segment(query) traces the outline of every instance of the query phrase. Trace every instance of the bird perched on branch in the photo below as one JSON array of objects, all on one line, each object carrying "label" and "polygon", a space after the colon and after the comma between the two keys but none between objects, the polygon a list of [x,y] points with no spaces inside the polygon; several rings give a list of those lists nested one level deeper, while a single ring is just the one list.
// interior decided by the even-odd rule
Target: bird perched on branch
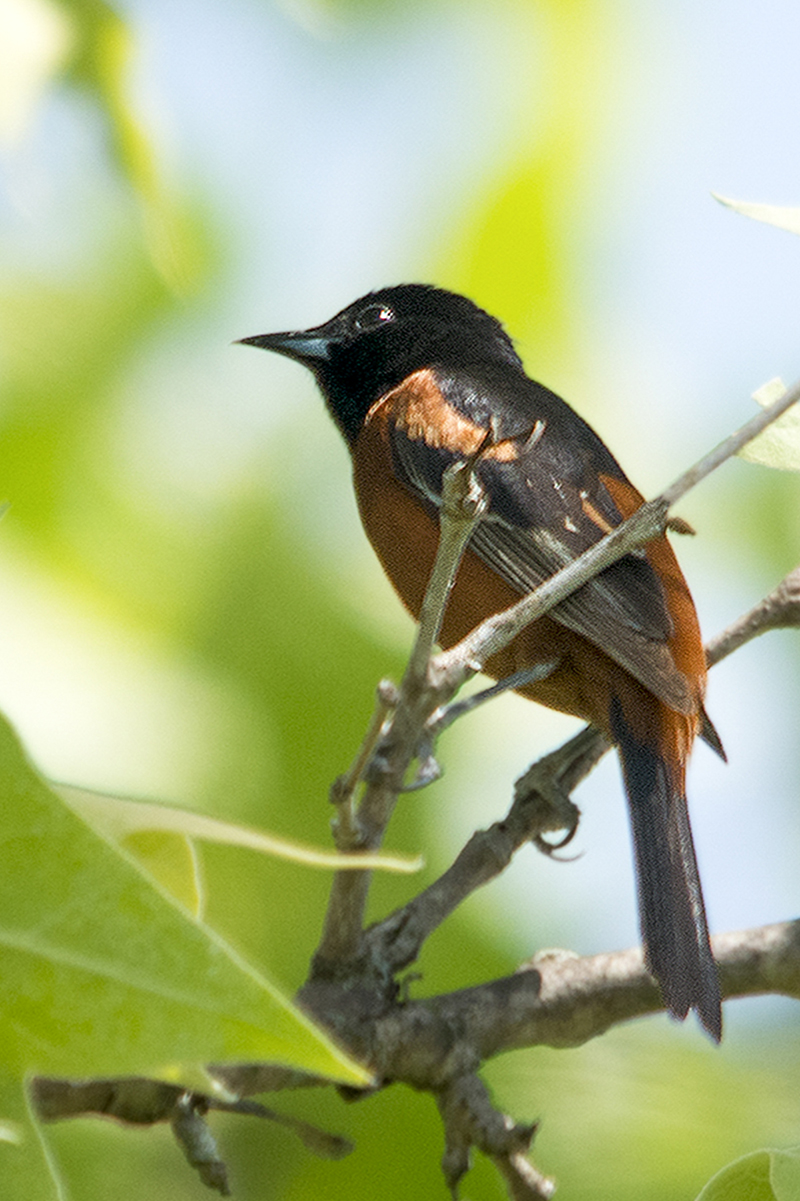
[{"label": "bird perched on branch", "polygon": [[[440,642],[450,647],[487,617],[517,601],[631,515],[644,502],[602,440],[561,398],[527,376],[511,341],[499,322],[465,297],[427,285],[413,284],[386,288],[360,298],[324,324],[308,330],[249,337],[244,342],[291,357],[311,369],[351,453],[357,499],[364,528],[392,584],[411,613],[418,616],[437,549],[443,471],[453,463],[475,455],[475,473],[485,492],[486,508],[470,539],[442,620]],[[719,1042],[722,1026],[719,986],[711,949],[686,800],[686,763],[698,732],[721,753],[720,744],[703,708],[707,666],[693,600],[666,536],[662,536],[610,566],[524,630],[485,667],[497,679],[547,664],[546,675],[517,689],[528,698],[590,722],[618,747],[628,801],[637,875],[641,927],[648,969],[658,981],[667,1010],[681,1020],[693,1009],[709,1035]]]}]

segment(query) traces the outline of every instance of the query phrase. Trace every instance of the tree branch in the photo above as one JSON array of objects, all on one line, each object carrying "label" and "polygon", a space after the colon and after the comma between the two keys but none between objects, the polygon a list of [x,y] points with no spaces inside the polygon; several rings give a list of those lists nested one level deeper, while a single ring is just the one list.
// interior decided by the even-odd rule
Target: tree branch
[{"label": "tree branch", "polygon": [[[614,562],[665,531],[672,505],[800,399],[800,382],[712,450],[656,497],[587,551],[509,609],[488,618],[457,645],[437,655],[430,655],[461,556],[485,504],[473,472],[476,457],[445,472],[439,548],[422,609],[422,620],[392,715],[382,724],[382,748],[373,765],[357,812],[351,807],[354,783],[364,766],[357,758],[358,772],[348,778],[346,831],[348,847],[379,848],[402,788],[410,763],[426,744],[426,732],[432,717],[491,656],[507,646],[524,628]],[[321,941],[313,960],[312,975],[332,977],[348,971],[356,961],[375,970],[361,932],[371,878],[368,872],[341,872],[334,878]],[[377,726],[374,718],[368,738],[374,737]],[[428,734],[428,744],[435,731],[435,720]]]},{"label": "tree branch", "polygon": [[[484,498],[473,472],[474,460],[452,466],[444,473],[440,537],[434,565],[426,591],[414,645],[397,695],[386,701],[387,682],[379,688],[378,703],[360,752],[348,775],[334,785],[332,798],[339,806],[339,835],[351,850],[379,847],[429,715],[441,703],[428,682],[431,654],[450,591],[467,542],[483,512]],[[361,942],[365,909],[371,880],[370,872],[339,871],[334,878],[323,927],[323,935],[312,961],[312,975],[328,977],[340,975],[355,961],[363,958]],[[364,752],[367,747],[372,753],[380,735],[384,745],[379,757],[372,755],[372,771],[359,806],[354,810],[352,798],[355,787],[368,766],[369,758]]]},{"label": "tree branch", "polygon": [[[545,1045],[558,1049],[584,1044],[620,1022],[664,1010],[657,986],[644,967],[641,949],[636,948],[582,958],[567,952],[543,952],[521,967],[516,975],[416,1004],[430,1007],[446,1028],[462,1030],[464,1043],[480,1062],[509,1050]],[[724,999],[748,995],[779,994],[800,1000],[800,919],[716,936],[711,940]],[[416,1025],[413,1011],[404,1019]],[[453,1054],[452,1041],[447,1054]]]},{"label": "tree branch", "polygon": [[709,666],[714,665],[757,636],[769,630],[780,628],[800,628],[800,565],[784,578],[776,588],[747,613],[738,619],[706,645],[706,655]]},{"label": "tree branch", "polygon": [[467,896],[499,875],[508,865],[517,850],[531,840],[542,846],[544,834],[566,830],[571,833],[577,826],[579,811],[569,798],[569,793],[603,755],[609,746],[596,730],[586,727],[565,745],[536,762],[515,785],[515,799],[507,815],[486,830],[476,831],[451,865],[441,877],[407,904],[370,928],[365,934],[365,945],[373,962],[382,961],[392,972],[406,967],[418,957],[424,941]]},{"label": "tree branch", "polygon": [[[618,1023],[662,1009],[660,992],[644,966],[640,948],[583,958],[564,952],[543,952],[511,976],[484,985],[418,1001],[400,999],[393,976],[417,957],[424,941],[468,894],[503,871],[517,848],[530,840],[551,853],[545,834],[566,830],[563,846],[575,830],[579,814],[569,795],[608,748],[601,735],[587,727],[562,747],[535,763],[516,784],[514,801],[506,818],[472,837],[450,868],[410,903],[363,932],[369,872],[339,871],[334,880],[323,935],[300,1000],[309,1013],[373,1068],[381,1086],[397,1081],[434,1093],[445,1125],[444,1173],[454,1197],[475,1146],[492,1158],[506,1182],[512,1201],[538,1201],[551,1195],[554,1187],[526,1158],[536,1127],[517,1124],[496,1110],[476,1073],[484,1060],[507,1050],[538,1045],[578,1046]],[[490,656],[513,640],[521,629],[607,566],[665,530],[671,505],[800,397],[797,384],[604,539],[506,612],[492,617],[446,653],[430,656],[462,551],[482,510],[470,463],[460,465],[448,477],[439,554],[426,599],[417,641],[399,691],[383,682],[370,726],[350,769],[331,789],[337,807],[336,844],[351,851],[379,846],[413,758],[437,730],[431,718]],[[80,1113],[101,1113],[140,1125],[169,1120],[189,1158],[209,1185],[225,1192],[227,1175],[202,1118],[210,1108],[249,1113],[290,1124],[313,1151],[334,1157],[347,1152],[346,1141],[243,1099],[254,1092],[324,1084],[323,1080],[269,1064],[214,1067],[213,1072],[239,1098],[227,1103],[154,1080],[126,1079],[111,1081],[34,1081],[32,1095],[40,1116],[50,1121]],[[713,938],[723,997],[774,992],[800,999],[800,920]],[[709,644],[706,657],[712,665],[767,629],[800,625],[800,567],[758,605]],[[354,795],[363,776],[367,783],[358,804]]]},{"label": "tree branch", "polygon": [[[567,830],[567,842],[577,825],[579,812],[569,796],[610,747],[600,732],[587,726],[560,748],[537,761],[515,784],[515,799],[507,815],[487,829],[475,833],[443,875],[410,902],[368,929],[363,943],[372,963],[381,962],[388,973],[405,968],[419,956],[423,942],[464,899],[501,873],[519,848],[531,840],[548,854],[553,849],[543,835]],[[769,628],[800,626],[800,567],[794,570],[760,603],[716,637],[707,645],[707,659],[711,666]]]},{"label": "tree branch", "polygon": [[[543,1045],[562,1049],[583,1044],[621,1022],[660,1011],[663,1007],[657,986],[645,970],[640,948],[582,958],[568,952],[550,951],[539,954],[514,974],[486,984],[418,1001],[394,1003],[369,1017],[345,981],[336,986],[316,983],[305,990],[306,1007],[349,1046],[357,1048],[374,1069],[382,1087],[398,1081],[435,1095],[444,1122],[446,1146],[442,1166],[454,1198],[475,1146],[492,1159],[505,1180],[512,1201],[540,1201],[551,1196],[555,1185],[526,1158],[536,1125],[519,1125],[495,1109],[477,1071],[483,1061],[505,1051]],[[270,1065],[218,1065],[212,1071],[238,1099],[230,1103],[158,1081],[137,1078],[79,1081],[39,1079],[32,1083],[33,1102],[41,1118],[50,1121],[82,1115],[101,1114],[141,1126],[168,1121],[204,1182],[227,1195],[227,1172],[203,1117],[213,1109],[262,1117],[290,1126],[315,1154],[337,1159],[351,1150],[349,1141],[245,1099],[251,1092],[330,1084],[322,1079]],[[774,993],[800,999],[800,922],[796,921],[715,936],[712,941],[723,998]]]}]

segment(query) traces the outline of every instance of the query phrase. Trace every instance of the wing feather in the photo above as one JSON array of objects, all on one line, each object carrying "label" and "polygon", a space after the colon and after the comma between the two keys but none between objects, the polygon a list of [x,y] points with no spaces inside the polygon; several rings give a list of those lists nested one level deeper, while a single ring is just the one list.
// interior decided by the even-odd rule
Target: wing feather
[{"label": "wing feather", "polygon": [[[496,371],[484,380],[469,371],[459,389],[459,377],[448,371],[441,389],[446,402],[461,415],[488,429],[492,411],[504,413],[504,426],[492,428],[495,447],[504,453],[486,452],[475,469],[489,497],[489,510],[471,537],[470,549],[523,596],[603,537],[623,517],[601,480],[606,474],[630,486],[617,462],[590,427],[556,395],[514,372],[513,377]],[[698,704],[686,676],[676,667],[668,644],[674,628],[660,581],[643,551],[627,555],[552,609],[552,618],[592,641],[670,707],[690,715]],[[443,472],[458,456],[396,426],[392,431],[392,450],[398,475],[429,507],[439,504]]]}]

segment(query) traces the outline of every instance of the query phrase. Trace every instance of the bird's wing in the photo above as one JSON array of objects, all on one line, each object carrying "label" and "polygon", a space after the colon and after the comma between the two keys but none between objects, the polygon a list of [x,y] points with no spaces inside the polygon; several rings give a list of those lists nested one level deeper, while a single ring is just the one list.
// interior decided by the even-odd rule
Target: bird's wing
[{"label": "bird's wing", "polygon": [[[444,402],[462,421],[468,421],[486,432],[487,444],[475,468],[488,499],[487,512],[472,535],[470,549],[523,596],[599,540],[624,518],[603,479],[612,480],[615,496],[626,498],[626,516],[641,504],[641,499],[603,443],[577,414],[557,396],[518,373],[454,372],[438,369],[435,376]],[[674,630],[663,587],[644,550],[627,554],[553,608],[550,616],[593,642],[672,708],[688,714],[697,711],[697,698],[686,676],[675,666],[668,642]],[[392,428],[392,449],[398,476],[428,504],[436,504],[441,495],[443,471],[460,456],[442,445],[418,423],[412,428],[400,422]]]}]

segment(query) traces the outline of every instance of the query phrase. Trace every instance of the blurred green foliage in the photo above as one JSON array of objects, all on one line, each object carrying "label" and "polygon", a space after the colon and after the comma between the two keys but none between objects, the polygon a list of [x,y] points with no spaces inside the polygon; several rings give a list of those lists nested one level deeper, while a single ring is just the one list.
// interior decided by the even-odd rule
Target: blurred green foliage
[{"label": "blurred green foliage", "polygon": [[[91,0],[62,0],[71,35],[53,90],[77,89],[88,102],[86,129],[98,138],[97,185],[106,201],[86,209],[78,263],[15,267],[0,276],[2,491],[13,507],[2,528],[9,572],[46,571],[58,598],[122,632],[144,632],[156,663],[184,666],[209,689],[220,716],[197,754],[203,766],[182,799],[309,841],[324,842],[328,820],[327,791],[360,740],[378,678],[400,671],[401,657],[347,599],[347,587],[320,572],[318,549],[299,538],[295,517],[270,478],[267,449],[226,492],[194,513],[187,497],[161,508],[126,459],[131,420],[139,408],[138,374],[174,341],[229,338],[214,297],[227,297],[235,267],[222,213],[168,178],[133,102],[129,76],[137,29],[123,11]],[[533,1052],[504,1059],[486,1070],[501,1103],[521,1118],[544,1117],[536,1157],[562,1183],[563,1195],[589,1201],[691,1198],[720,1165],[764,1142],[795,1140],[800,1124],[793,1055],[749,1058],[735,1039],[715,1054],[688,1030],[669,1038],[655,1022],[570,1053]],[[492,8],[499,21],[512,11],[545,75],[545,105],[523,90],[508,135],[515,153],[465,195],[439,251],[437,279],[471,294],[514,326],[546,379],[580,356],[566,299],[576,262],[591,234],[592,163],[600,142],[613,139],[624,40],[619,9],[607,0],[503,0]],[[442,1138],[432,1100],[395,1089],[350,1107],[329,1094],[289,1097],[280,1104],[357,1139],[357,1152],[343,1163],[318,1163],[283,1130],[226,1119],[216,1121],[238,1198],[425,1197],[444,1195],[437,1170]],[[204,852],[211,924],[288,989],[300,984],[321,925],[329,880],[325,874],[215,846]],[[170,1196],[176,1201],[203,1194],[164,1131],[134,1132],[80,1120],[47,1131],[47,1142],[75,1198]],[[777,563],[798,544],[794,484],[774,475],[765,483],[740,464],[734,524],[750,546]],[[426,949],[427,987],[452,988],[514,968],[509,956],[459,913]],[[447,804],[446,783],[401,805],[388,845],[413,852],[424,849],[423,806]],[[384,12],[412,23],[429,4],[399,5],[398,0],[330,0],[322,6],[344,23],[379,22]],[[501,1198],[503,1188],[486,1164],[478,1164],[466,1184],[471,1198]],[[379,913],[408,896],[408,879],[381,878],[372,901]],[[766,487],[779,518],[765,531],[750,494]],[[169,475],[169,463],[154,463],[150,473]]]}]

